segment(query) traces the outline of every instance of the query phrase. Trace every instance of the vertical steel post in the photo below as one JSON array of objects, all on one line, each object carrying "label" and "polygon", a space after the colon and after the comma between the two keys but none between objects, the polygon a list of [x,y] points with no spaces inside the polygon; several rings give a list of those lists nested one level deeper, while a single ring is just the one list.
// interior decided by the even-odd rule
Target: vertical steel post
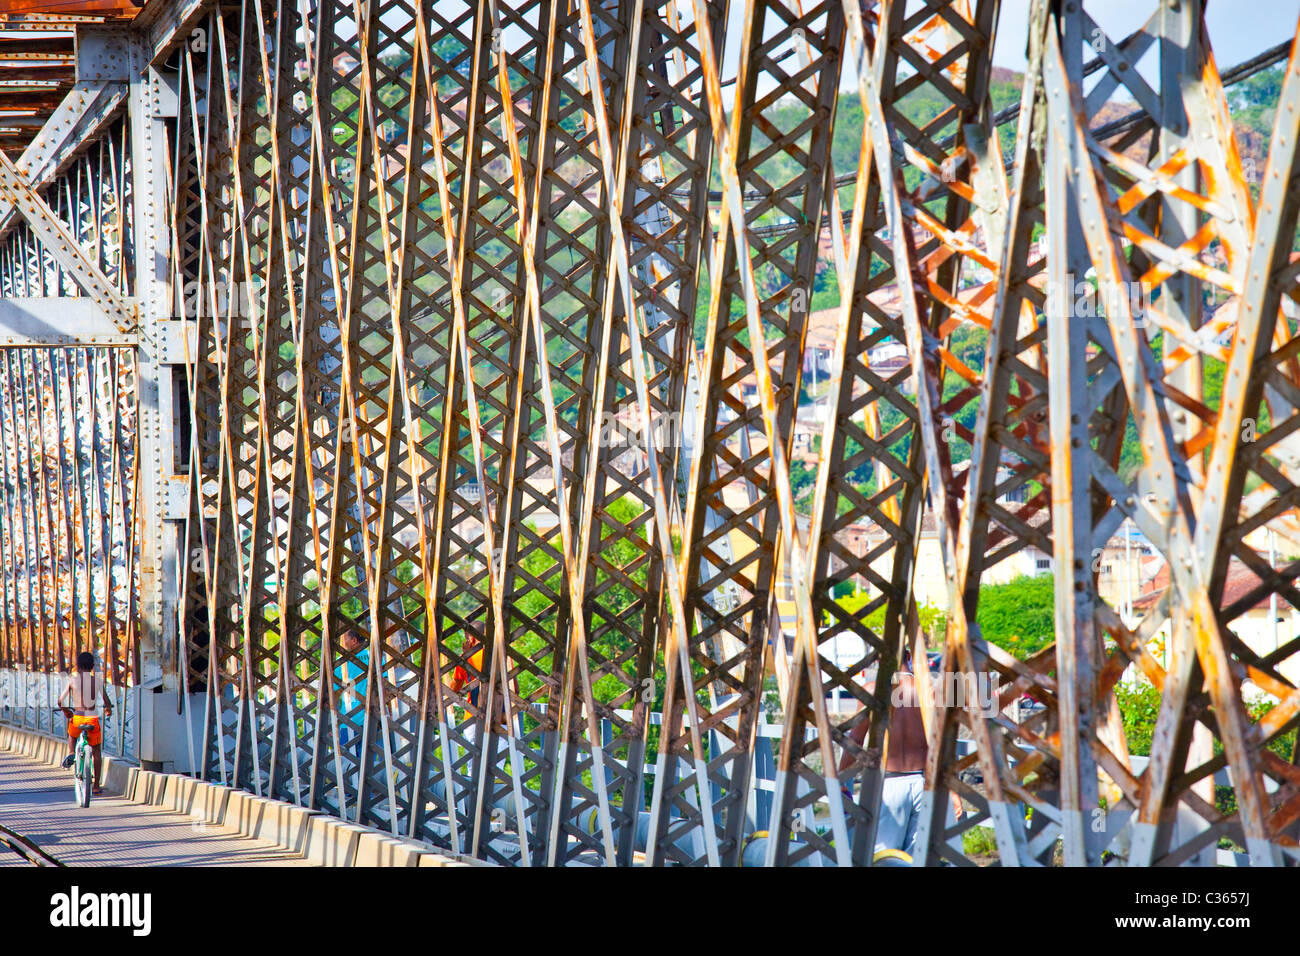
[{"label": "vertical steel post", "polygon": [[151,51],[141,37],[130,41],[131,64],[128,115],[130,131],[134,251],[132,285],[138,305],[140,344],[136,354],[139,449],[137,463],[141,494],[138,511],[140,550],[139,630],[141,678],[138,688],[138,743],[141,766],[172,770],[188,751],[172,704],[179,679],[177,643],[178,551],[181,524],[168,516],[169,477],[174,467],[175,422],[172,368],[162,363],[163,327],[170,314],[169,260],[170,250],[166,189],[166,119],[175,116],[176,92],[163,72],[149,65]]}]

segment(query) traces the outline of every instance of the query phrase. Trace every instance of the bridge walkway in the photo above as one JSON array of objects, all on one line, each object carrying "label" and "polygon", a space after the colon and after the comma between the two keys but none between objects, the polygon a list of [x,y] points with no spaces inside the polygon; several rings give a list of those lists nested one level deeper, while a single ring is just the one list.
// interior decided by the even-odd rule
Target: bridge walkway
[{"label": "bridge walkway", "polygon": [[133,803],[120,794],[112,794],[106,781],[104,796],[93,799],[88,809],[75,805],[71,772],[18,753],[0,751],[0,824],[36,843],[42,850],[69,866],[314,866],[312,861],[271,841],[253,838],[159,807]]}]

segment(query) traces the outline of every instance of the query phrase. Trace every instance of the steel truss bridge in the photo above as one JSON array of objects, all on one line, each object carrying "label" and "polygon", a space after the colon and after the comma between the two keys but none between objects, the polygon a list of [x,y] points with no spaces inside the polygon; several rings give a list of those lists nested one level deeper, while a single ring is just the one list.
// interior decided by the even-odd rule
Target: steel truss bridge
[{"label": "steel truss bridge", "polygon": [[[938,680],[917,668],[930,748],[917,863],[969,863],[962,836],[983,827],[1002,865],[1211,862],[1226,839],[1254,866],[1297,863],[1300,767],[1269,748],[1300,723],[1294,634],[1265,655],[1231,626],[1269,596],[1300,607],[1300,562],[1268,554],[1261,533],[1300,555],[1300,359],[1296,235],[1300,52],[1293,39],[1230,71],[1215,64],[1200,0],[1153,1],[1143,27],[1123,36],[1075,0],[1028,3],[1011,38],[1028,56],[1019,105],[994,112],[992,51],[1013,4],[967,0],[151,0],[5,1],[0,26],[0,718],[48,729],[48,697],[77,649],[97,650],[120,706],[109,749],[487,859],[520,865],[865,865],[872,862],[891,683],[905,649],[926,652],[913,583],[923,525],[937,534],[948,610]],[[980,636],[980,585],[1001,562],[1034,547],[1055,566],[1055,642],[1020,660]],[[819,259],[839,293],[809,518],[795,508],[793,439]],[[1168,586],[1139,621],[1100,598],[1095,555],[1127,520],[1167,564]],[[1242,165],[1224,87],[1274,62],[1285,70],[1264,169]],[[1149,758],[1131,757],[1113,691],[1135,675],[1159,691]],[[1144,289],[1082,312],[1073,298],[1075,276],[1104,291]],[[949,346],[965,325],[987,334],[981,362],[966,362]],[[942,691],[977,679],[997,688],[996,707]],[[836,585],[858,579],[872,597],[856,611],[831,597]],[[833,163],[834,133],[849,129],[856,166]],[[1224,588],[1232,561],[1255,572],[1247,594]],[[1142,461],[1120,467],[1125,428],[1139,436]],[[885,371],[868,353],[892,344],[907,358]],[[867,521],[877,536],[855,549],[845,535]],[[1044,706],[1019,719],[1008,706],[1028,694]],[[1221,390],[1204,387],[1210,362],[1223,369]],[[1244,691],[1277,701],[1262,717]],[[1216,773],[1236,799],[1216,804]]]}]

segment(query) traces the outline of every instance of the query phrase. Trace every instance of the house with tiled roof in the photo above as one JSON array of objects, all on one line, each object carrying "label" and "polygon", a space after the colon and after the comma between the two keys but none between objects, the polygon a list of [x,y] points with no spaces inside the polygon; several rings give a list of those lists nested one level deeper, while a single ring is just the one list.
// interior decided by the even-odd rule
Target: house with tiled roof
[{"label": "house with tiled roof", "polygon": [[[1250,650],[1262,657],[1300,636],[1300,611],[1280,594],[1274,600],[1258,574],[1235,556],[1228,563],[1220,607],[1232,616],[1228,626]],[[1169,567],[1162,559],[1157,559],[1160,569],[1144,583],[1143,593],[1133,601],[1134,615],[1140,617],[1151,612],[1158,604],[1170,583]],[[1279,672],[1294,684],[1300,684],[1300,664],[1293,656],[1279,665]],[[1155,639],[1161,645],[1169,633],[1169,623],[1165,622]]]}]

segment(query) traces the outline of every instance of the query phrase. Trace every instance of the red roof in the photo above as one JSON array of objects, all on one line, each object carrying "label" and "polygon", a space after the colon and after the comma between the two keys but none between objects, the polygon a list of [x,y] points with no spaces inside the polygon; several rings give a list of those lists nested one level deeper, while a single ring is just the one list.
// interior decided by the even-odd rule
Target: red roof
[{"label": "red roof", "polygon": [[[1261,579],[1257,573],[1248,567],[1238,558],[1232,557],[1229,563],[1220,607],[1229,607],[1262,585]],[[1133,601],[1134,609],[1144,611],[1154,607],[1170,584],[1169,564],[1163,563],[1159,570],[1143,587],[1143,593]],[[1268,607],[1269,594],[1265,591],[1251,609]],[[1290,609],[1291,605],[1283,596],[1278,595],[1278,608]]]}]

